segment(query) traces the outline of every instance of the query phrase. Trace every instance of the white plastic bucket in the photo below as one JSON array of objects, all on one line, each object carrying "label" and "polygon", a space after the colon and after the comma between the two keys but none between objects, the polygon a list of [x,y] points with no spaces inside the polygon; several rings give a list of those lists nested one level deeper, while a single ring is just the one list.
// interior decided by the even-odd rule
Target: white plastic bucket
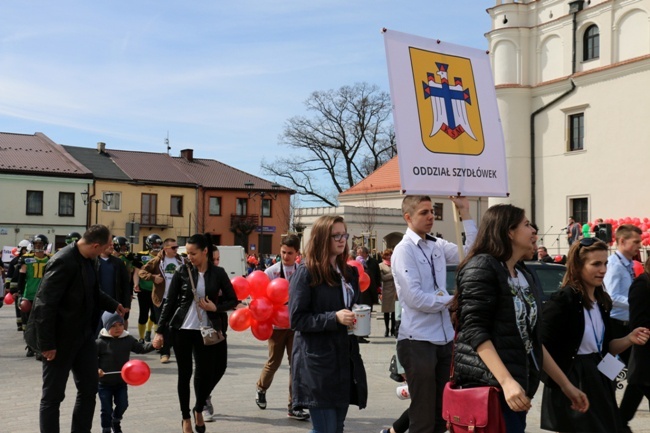
[{"label": "white plastic bucket", "polygon": [[353,311],[355,314],[355,320],[354,327],[353,331],[354,335],[364,337],[370,335],[371,323],[371,308],[367,305],[362,304],[353,307]]}]

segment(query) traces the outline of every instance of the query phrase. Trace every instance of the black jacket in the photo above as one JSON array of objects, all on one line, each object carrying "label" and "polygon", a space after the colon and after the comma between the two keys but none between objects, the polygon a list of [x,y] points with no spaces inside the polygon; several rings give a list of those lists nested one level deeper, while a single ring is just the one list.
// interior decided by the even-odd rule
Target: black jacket
[{"label": "black jacket", "polygon": [[[42,351],[57,349],[57,351],[69,349],[76,343],[90,334],[94,340],[100,317],[103,311],[115,312],[118,302],[100,290],[94,263],[89,267],[84,266],[85,259],[80,253],[75,242],[63,248],[49,260],[44,270],[44,276],[35,297],[25,335],[26,343],[35,350]],[[89,268],[93,271],[95,284],[92,288],[92,300],[87,298],[85,284],[88,277],[86,273]]]},{"label": "black jacket", "polygon": [[[459,297],[459,327],[454,357],[454,381],[459,385],[468,387],[489,385],[500,387],[498,382],[476,352],[477,348],[488,339],[492,342],[500,358],[512,376],[522,387],[529,397],[533,397],[539,385],[540,375],[531,357],[527,355],[516,321],[513,294],[509,286],[507,269],[493,257],[486,254],[480,254],[470,259],[457,275],[457,286],[462,291]],[[540,316],[530,334],[537,364],[541,371],[543,354],[540,331]],[[515,268],[524,275],[535,298],[538,313],[541,313],[541,304],[538,291],[530,274],[518,263]]]},{"label": "black jacket", "polygon": [[[132,291],[132,286],[130,283],[130,274],[124,262],[120,259],[110,254],[107,261],[111,263],[115,269],[114,278],[115,299],[125,308],[131,309]],[[103,258],[98,258],[96,262],[96,269],[99,273],[99,262]]]},{"label": "black jacket", "polygon": [[[584,334],[585,324],[583,300],[582,295],[571,287],[565,286],[553,294],[550,299],[545,305],[542,326],[542,342],[553,359],[565,374],[570,371],[580,346]],[[599,309],[605,325],[605,332],[601,355],[605,355],[608,351],[609,344],[612,339],[611,329],[609,325],[610,313],[603,304],[598,304]],[[544,383],[550,386],[557,386],[550,378],[544,375]]]},{"label": "black jacket", "polygon": [[[650,276],[644,271],[640,276],[635,279],[630,287],[628,300],[630,309],[630,329],[634,329],[638,327],[646,327],[650,328]],[[628,368],[628,383],[650,386],[650,369],[647,368],[650,364],[650,345],[647,344],[642,346],[638,345],[633,345]]]},{"label": "black jacket", "polygon": [[[291,278],[290,287],[289,311],[291,326],[295,331],[291,362],[293,407],[345,407],[352,403],[364,409],[367,402],[367,379],[356,336],[348,334],[347,327],[337,322],[335,313],[345,307],[341,283],[332,287],[325,284],[310,288],[311,279],[306,266],[300,266]],[[347,280],[351,282],[354,290],[353,303],[357,303],[359,298],[358,275],[357,269],[348,267]]]},{"label": "black jacket", "polygon": [[[118,338],[112,337],[103,327],[96,342],[98,359],[98,366],[104,373],[120,371],[125,364],[129,361],[131,352],[138,354],[148,353],[154,350],[152,343],[141,343],[132,336],[126,331]],[[98,379],[102,385],[118,385],[125,384],[121,374],[108,374]]]},{"label": "black jacket", "polygon": [[[194,297],[188,271],[188,264],[184,264],[178,268],[172,279],[167,297],[163,304],[161,315],[158,324],[157,333],[163,333],[170,329],[179,330],[192,304]],[[206,295],[217,307],[217,312],[207,311],[207,314],[215,329],[220,329],[225,333],[227,329],[228,321],[227,311],[235,307],[238,302],[236,295],[226,272],[223,268],[215,266],[210,262],[204,275]],[[191,267],[195,286],[198,281],[198,272],[196,268]]]}]

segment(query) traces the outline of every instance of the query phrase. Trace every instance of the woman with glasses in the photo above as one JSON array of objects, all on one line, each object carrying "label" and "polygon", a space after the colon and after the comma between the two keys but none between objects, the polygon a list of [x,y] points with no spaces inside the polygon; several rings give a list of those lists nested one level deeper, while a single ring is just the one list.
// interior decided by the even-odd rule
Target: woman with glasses
[{"label": "woman with glasses", "polygon": [[457,316],[457,336],[452,367],[455,386],[469,387],[484,386],[494,386],[500,389],[501,411],[508,433],[524,433],[526,425],[526,415],[531,407],[531,401],[538,387],[542,370],[560,384],[568,398],[566,405],[585,412],[589,406],[586,395],[571,384],[542,345],[540,329],[540,298],[532,277],[520,262],[531,255],[537,240],[536,231],[527,218],[523,209],[511,205],[501,204],[488,208],[483,217],[474,243],[466,258],[459,266],[456,291],[452,307]]},{"label": "woman with glasses", "polygon": [[[224,269],[213,265],[212,243],[206,235],[196,234],[187,239],[186,248],[189,262],[179,267],[172,277],[167,298],[163,305],[153,346],[159,350],[166,341],[165,335],[170,335],[177,361],[178,376],[177,389],[182,417],[182,432],[192,433],[191,415],[194,415],[196,433],[204,433],[206,429],[202,413],[209,397],[218,380],[223,376],[227,365],[227,339],[213,345],[204,345],[200,328],[208,326],[226,333],[227,326],[221,313],[231,309],[237,304],[237,298],[228,276]],[[194,381],[195,405],[190,409],[190,382],[194,372]]]},{"label": "woman with glasses", "polygon": [[315,222],[303,257],[305,265],[298,267],[290,282],[289,310],[291,327],[295,332],[291,364],[292,377],[293,407],[309,408],[314,433],[341,433],[350,403],[364,409],[367,399],[367,386],[365,370],[359,351],[359,345],[352,331],[355,318],[352,308],[358,300],[360,292],[358,283],[359,275],[355,267],[348,266],[347,228],[342,217],[327,215],[319,218]]},{"label": "woman with glasses", "polygon": [[[615,395],[615,387],[613,379],[624,366],[612,357],[635,344],[642,345],[647,342],[650,332],[646,327],[638,327],[623,338],[613,339],[611,334],[610,315],[612,300],[603,287],[603,279],[607,270],[608,246],[596,238],[585,238],[573,244],[568,253],[567,266],[561,289],[556,292],[546,304],[542,324],[542,341],[560,368],[568,377],[571,383],[579,385],[587,395],[591,404],[590,410],[582,413],[569,410],[569,403],[558,384],[552,379],[547,379],[543,394],[541,428],[563,432],[596,432],[609,433],[626,431],[619,416]],[[606,376],[604,366],[611,366],[610,377]]]}]

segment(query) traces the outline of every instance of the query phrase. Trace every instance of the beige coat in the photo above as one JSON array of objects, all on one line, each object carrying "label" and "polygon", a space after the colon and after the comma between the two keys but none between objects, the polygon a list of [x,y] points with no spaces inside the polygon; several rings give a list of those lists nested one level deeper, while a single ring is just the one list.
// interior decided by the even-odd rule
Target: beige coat
[{"label": "beige coat", "polygon": [[381,278],[382,290],[382,294],[381,311],[385,313],[391,313],[395,311],[396,290],[391,269],[391,267],[382,262],[379,266]]}]

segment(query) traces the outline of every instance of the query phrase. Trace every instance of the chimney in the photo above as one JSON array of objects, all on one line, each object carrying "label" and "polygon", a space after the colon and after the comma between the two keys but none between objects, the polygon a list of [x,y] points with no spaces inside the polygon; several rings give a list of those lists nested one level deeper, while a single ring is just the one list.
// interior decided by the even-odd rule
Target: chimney
[{"label": "chimney", "polygon": [[106,145],[104,142],[98,142],[97,145],[97,149],[98,153],[102,154],[105,153],[105,149]]},{"label": "chimney", "polygon": [[184,149],[180,151],[181,155],[181,157],[185,159],[189,162],[193,162],[193,149]]}]

